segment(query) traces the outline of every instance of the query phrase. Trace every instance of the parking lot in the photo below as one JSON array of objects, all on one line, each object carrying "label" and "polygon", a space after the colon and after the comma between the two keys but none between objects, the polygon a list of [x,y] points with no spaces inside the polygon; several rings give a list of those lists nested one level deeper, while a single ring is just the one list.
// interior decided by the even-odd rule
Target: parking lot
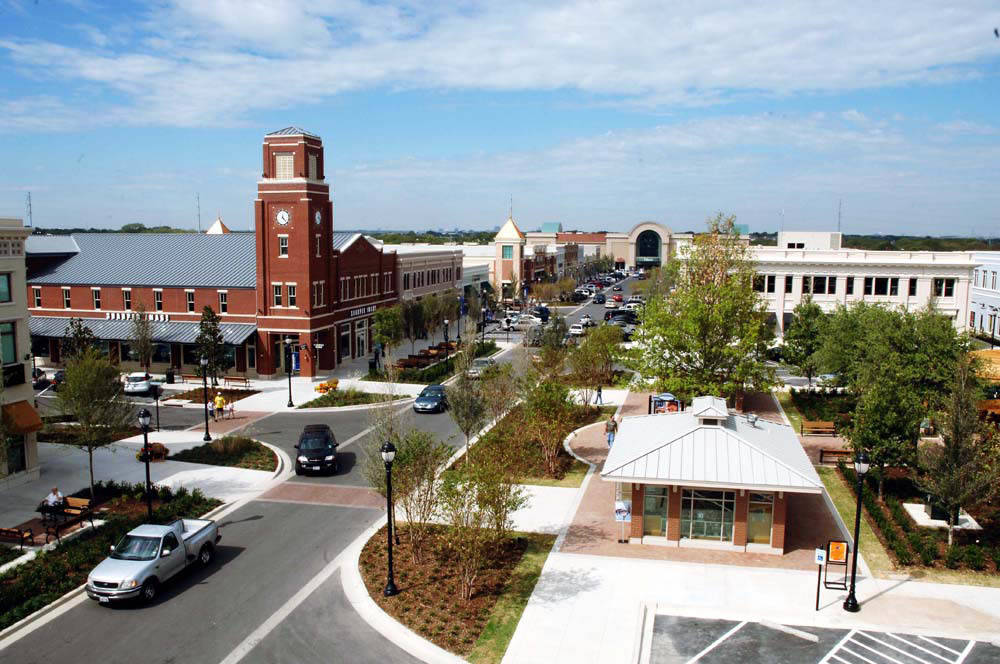
[{"label": "parking lot", "polygon": [[870,630],[805,627],[786,627],[760,622],[694,618],[665,615],[657,615],[654,622],[650,664],[753,664],[757,663],[780,664],[983,664],[1000,662],[1000,648],[993,644],[954,638],[928,636]]}]

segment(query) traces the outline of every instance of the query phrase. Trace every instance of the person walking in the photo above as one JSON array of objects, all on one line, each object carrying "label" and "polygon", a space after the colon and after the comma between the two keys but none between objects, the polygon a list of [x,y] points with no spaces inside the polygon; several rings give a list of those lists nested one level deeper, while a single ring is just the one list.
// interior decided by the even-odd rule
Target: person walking
[{"label": "person walking", "polygon": [[605,426],[607,439],[608,447],[611,448],[614,441],[618,425],[614,418],[613,414],[609,419]]},{"label": "person walking", "polygon": [[215,421],[218,421],[224,417],[225,411],[226,401],[221,392],[217,392],[214,400],[215,412]]},{"label": "person walking", "polygon": [[603,405],[602,392],[602,386],[598,385],[596,390],[595,405]]},{"label": "person walking", "polygon": [[215,420],[215,402],[214,398],[209,398],[207,401],[208,416],[214,420]]}]

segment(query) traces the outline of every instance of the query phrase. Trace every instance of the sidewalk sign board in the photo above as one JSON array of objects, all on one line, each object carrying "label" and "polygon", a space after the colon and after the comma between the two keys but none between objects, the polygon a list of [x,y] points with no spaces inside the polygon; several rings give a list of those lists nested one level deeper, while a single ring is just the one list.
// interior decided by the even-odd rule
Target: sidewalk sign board
[{"label": "sidewalk sign board", "polygon": [[625,523],[631,523],[632,500],[621,499],[615,501],[615,521],[621,524],[621,536],[618,543],[625,543],[628,541],[625,536]]},{"label": "sidewalk sign board", "polygon": [[[824,577],[824,586],[828,589],[843,590],[847,590],[847,570],[848,564],[847,560],[850,549],[848,541],[830,540],[827,545],[826,552],[826,573]],[[842,567],[845,572],[841,580],[829,580],[829,572],[831,567]]]},{"label": "sidewalk sign board", "polygon": [[822,548],[816,548],[814,551],[814,560],[818,567],[817,574],[816,596],[815,611],[819,611],[819,604],[821,580],[823,567],[826,561],[826,551]]}]

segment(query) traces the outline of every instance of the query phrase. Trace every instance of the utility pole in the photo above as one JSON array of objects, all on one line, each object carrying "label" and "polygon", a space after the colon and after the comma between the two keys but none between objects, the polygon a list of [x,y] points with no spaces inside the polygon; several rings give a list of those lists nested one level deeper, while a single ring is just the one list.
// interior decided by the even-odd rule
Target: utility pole
[{"label": "utility pole", "polygon": [[31,195],[30,190],[27,194],[26,209],[27,226],[32,227],[32,206]]},{"label": "utility pole", "polygon": [[201,232],[201,227],[200,204],[200,193],[196,193],[197,216],[198,224],[198,231]]}]

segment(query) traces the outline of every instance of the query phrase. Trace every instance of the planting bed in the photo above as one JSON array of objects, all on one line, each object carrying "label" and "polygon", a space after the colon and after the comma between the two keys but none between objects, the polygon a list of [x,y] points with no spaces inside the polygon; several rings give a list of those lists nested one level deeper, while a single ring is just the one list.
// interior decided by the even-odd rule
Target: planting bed
[{"label": "planting bed", "polygon": [[391,401],[395,399],[405,398],[398,395],[366,392],[353,389],[338,390],[330,391],[314,399],[299,406],[300,409],[326,407],[333,407],[366,404]]},{"label": "planting bed", "polygon": [[[258,390],[228,388],[208,387],[208,396],[209,400],[214,399],[217,394],[221,393],[227,404],[231,402],[236,401],[258,393]],[[202,386],[176,394],[172,394],[167,398],[178,400],[185,400],[198,403],[204,402],[204,391]]]},{"label": "planting bed", "polygon": [[213,465],[234,467],[273,472],[277,467],[278,461],[274,452],[260,443],[244,436],[225,436],[200,446],[182,451],[167,458],[172,460]]}]

